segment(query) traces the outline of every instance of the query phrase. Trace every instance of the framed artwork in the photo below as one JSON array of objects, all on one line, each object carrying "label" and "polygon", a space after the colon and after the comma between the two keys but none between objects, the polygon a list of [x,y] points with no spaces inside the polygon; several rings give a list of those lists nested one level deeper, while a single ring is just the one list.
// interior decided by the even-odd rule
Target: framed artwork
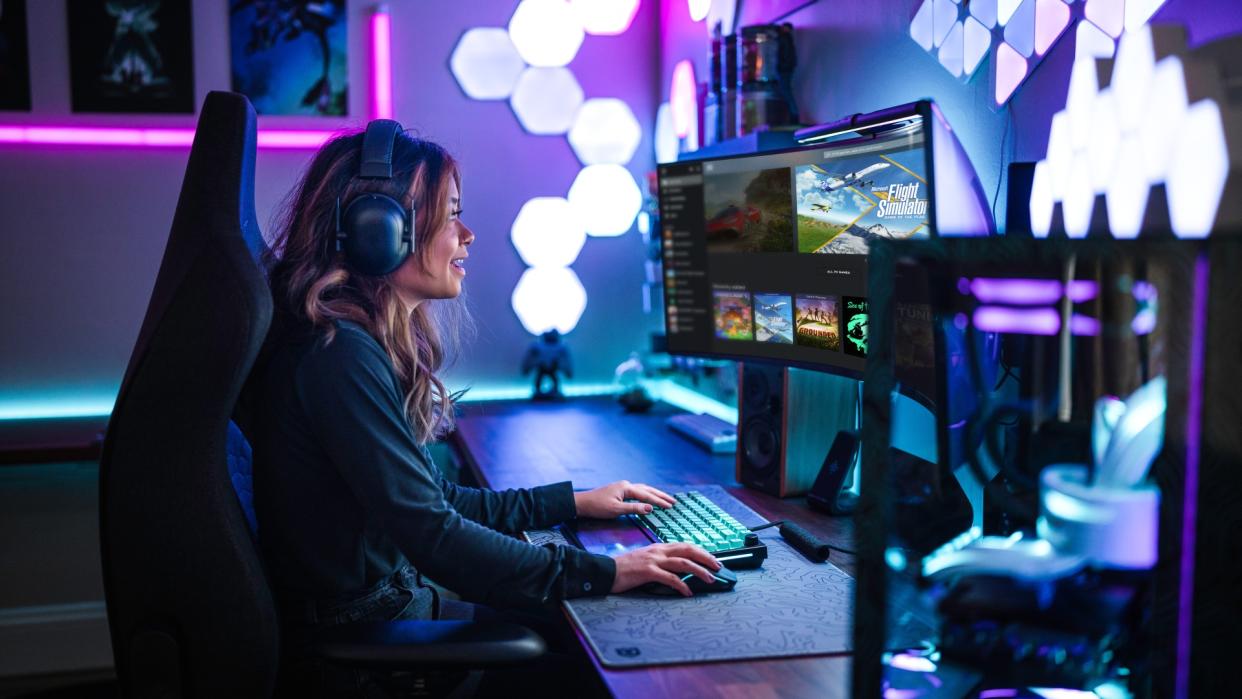
[{"label": "framed artwork", "polygon": [[348,114],[347,22],[344,0],[230,0],[230,34],[233,90],[248,96],[259,114],[344,116]]},{"label": "framed artwork", "polygon": [[140,113],[194,113],[194,102],[190,0],[68,0],[66,4],[69,34],[72,111],[77,112]]},{"label": "framed artwork", "polygon": [[0,0],[0,110],[29,111],[31,107],[29,58],[27,33],[26,0]]}]

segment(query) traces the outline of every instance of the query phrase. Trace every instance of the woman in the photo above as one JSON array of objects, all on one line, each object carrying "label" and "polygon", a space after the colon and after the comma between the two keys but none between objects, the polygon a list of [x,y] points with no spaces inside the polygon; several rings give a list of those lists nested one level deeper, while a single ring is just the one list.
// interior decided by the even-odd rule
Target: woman
[{"label": "woman", "polygon": [[[691,594],[680,576],[692,573],[710,582],[719,565],[704,549],[686,544],[658,544],[610,558],[567,547],[535,547],[510,536],[524,529],[545,528],[575,517],[610,518],[674,503],[669,495],[645,485],[620,482],[576,494],[568,483],[502,492],[462,488],[441,477],[424,446],[453,426],[453,398],[436,375],[446,355],[446,341],[460,325],[458,307],[473,232],[461,220],[460,174],[453,159],[440,146],[405,135],[395,123],[380,121],[361,133],[334,138],[318,152],[288,201],[274,244],[270,279],[277,311],[261,375],[254,472],[260,540],[288,636],[296,641],[316,628],[360,620],[467,618],[493,615],[492,608],[534,608],[566,598],[621,592],[652,581]],[[467,603],[450,603],[424,582],[423,574],[459,594]],[[366,239],[378,226],[395,240],[380,253]]]}]

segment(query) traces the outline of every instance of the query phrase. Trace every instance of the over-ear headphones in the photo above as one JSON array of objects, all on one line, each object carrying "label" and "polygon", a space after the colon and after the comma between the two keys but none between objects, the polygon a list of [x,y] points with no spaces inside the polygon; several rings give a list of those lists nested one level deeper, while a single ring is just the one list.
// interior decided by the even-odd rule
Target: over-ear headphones
[{"label": "over-ear headphones", "polygon": [[[359,273],[371,276],[381,276],[396,270],[414,250],[415,213],[413,208],[406,209],[400,202],[385,194],[365,193],[354,198],[342,209],[339,197],[336,204],[336,250],[344,253],[347,263]],[[361,178],[376,179],[388,179],[392,177],[392,159],[396,137],[402,130],[401,124],[392,120],[376,120],[369,123],[363,138],[360,172]]]}]

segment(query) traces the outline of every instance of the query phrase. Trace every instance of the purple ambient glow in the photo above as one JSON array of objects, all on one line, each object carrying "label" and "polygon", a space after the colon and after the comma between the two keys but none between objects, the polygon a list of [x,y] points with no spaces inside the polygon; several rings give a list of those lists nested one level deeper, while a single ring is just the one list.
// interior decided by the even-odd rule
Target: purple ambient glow
[{"label": "purple ambient glow", "polygon": [[386,5],[379,5],[371,17],[371,52],[370,63],[372,70],[372,119],[391,119],[393,115],[392,66],[391,59],[391,19]]}]

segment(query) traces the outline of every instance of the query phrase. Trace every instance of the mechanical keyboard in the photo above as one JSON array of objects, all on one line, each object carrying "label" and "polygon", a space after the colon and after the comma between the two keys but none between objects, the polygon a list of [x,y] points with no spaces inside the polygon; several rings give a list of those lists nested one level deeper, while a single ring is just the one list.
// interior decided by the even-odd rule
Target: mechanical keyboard
[{"label": "mechanical keyboard", "polygon": [[759,537],[698,491],[675,493],[676,505],[671,509],[654,508],[651,513],[637,515],[638,523],[658,541],[666,543],[685,542],[698,544],[713,554],[721,563],[734,570],[757,568],[767,556],[767,546],[759,542]]}]

